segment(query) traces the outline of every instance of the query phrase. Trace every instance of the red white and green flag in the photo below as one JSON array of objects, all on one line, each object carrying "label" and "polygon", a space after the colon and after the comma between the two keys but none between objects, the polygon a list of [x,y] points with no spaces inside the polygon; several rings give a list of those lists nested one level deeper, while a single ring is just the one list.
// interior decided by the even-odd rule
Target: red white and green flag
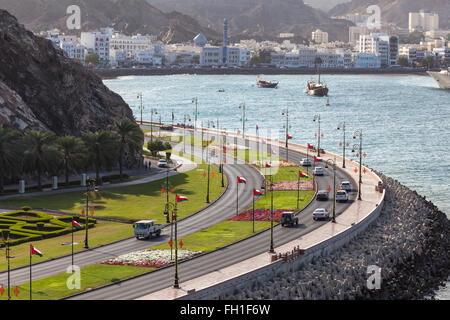
[{"label": "red white and green flag", "polygon": [[272,165],[268,163],[267,162],[265,167],[268,168],[272,168]]},{"label": "red white and green flag", "polygon": [[262,196],[262,192],[260,190],[254,189],[254,195],[257,196]]},{"label": "red white and green flag", "polygon": [[247,182],[247,180],[243,177],[237,177],[238,181],[239,184],[243,183],[246,184]]},{"label": "red white and green flag", "polygon": [[313,149],[314,147],[315,146],[308,143],[308,149]]},{"label": "red white and green flag", "polygon": [[316,156],[314,158],[315,163],[316,162],[321,162],[323,159]]},{"label": "red white and green flag", "polygon": [[41,257],[44,255],[36,248],[31,244],[30,243],[31,256],[36,255],[40,256]]},{"label": "red white and green flag", "polygon": [[82,229],[81,223],[80,225],[77,221],[76,222],[73,218],[72,222],[72,226],[77,229]]},{"label": "red white and green flag", "polygon": [[177,195],[176,200],[178,203],[181,202],[188,201],[188,198],[184,196],[181,196]]},{"label": "red white and green flag", "polygon": [[294,137],[288,134],[287,137],[288,140],[292,139]]},{"label": "red white and green flag", "polygon": [[299,171],[299,177],[302,178],[306,178],[309,176],[305,174],[301,171]]}]

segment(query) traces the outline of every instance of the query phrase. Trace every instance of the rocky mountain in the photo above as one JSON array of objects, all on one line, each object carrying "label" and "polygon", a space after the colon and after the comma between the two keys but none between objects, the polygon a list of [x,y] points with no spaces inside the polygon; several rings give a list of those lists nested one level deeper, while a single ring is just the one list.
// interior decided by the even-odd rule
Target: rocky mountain
[{"label": "rocky mountain", "polygon": [[147,0],[152,5],[164,11],[175,10],[191,16],[204,25],[217,31],[222,32],[224,17],[229,20],[229,35],[233,40],[245,38],[266,39],[273,39],[283,32],[292,32],[303,38],[310,38],[312,31],[318,28],[329,33],[330,40],[346,40],[348,33],[348,26],[353,24],[347,21],[330,19],[324,12],[313,8],[307,5],[301,0],[218,0]]},{"label": "rocky mountain", "polygon": [[326,12],[333,8],[337,5],[343,3],[351,1],[352,0],[304,0],[304,3],[316,9],[319,9]]},{"label": "rocky mountain", "polygon": [[[144,0],[0,0],[0,8],[7,10],[17,17],[19,21],[32,31],[38,31],[56,28],[71,34],[110,26],[126,34],[133,34],[137,33],[158,35],[160,39],[180,41],[191,40],[200,32],[210,39],[221,38],[218,33],[208,28],[202,26],[193,18],[177,12],[165,13],[149,4]],[[70,5],[79,5],[81,13],[81,31],[67,30],[66,22],[69,16],[66,11]]]},{"label": "rocky mountain", "polygon": [[0,9],[0,125],[4,125],[24,131],[29,128],[51,130],[60,135],[65,134],[79,135],[82,131],[95,130],[112,126],[116,120],[125,117],[134,119],[131,110],[121,97],[108,89],[97,75],[86,69],[80,64],[66,57],[62,50],[55,49],[51,41],[35,36],[6,11]]},{"label": "rocky mountain", "polygon": [[417,12],[422,9],[433,11],[439,14],[440,28],[445,29],[450,29],[450,0],[429,0],[425,1],[421,0],[352,0],[351,2],[339,4],[328,12],[332,16],[337,16],[344,15],[348,13],[360,13],[367,14],[366,10],[369,5],[378,5],[381,10],[381,15],[382,21],[396,24],[402,27],[408,27],[409,16],[408,12]]}]

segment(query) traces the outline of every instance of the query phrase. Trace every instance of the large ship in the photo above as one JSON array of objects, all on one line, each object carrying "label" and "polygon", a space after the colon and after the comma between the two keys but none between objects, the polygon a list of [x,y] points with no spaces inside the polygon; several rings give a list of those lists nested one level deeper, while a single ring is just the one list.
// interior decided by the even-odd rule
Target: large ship
[{"label": "large ship", "polygon": [[257,82],[258,87],[263,88],[276,88],[278,86],[279,82],[271,81],[266,80],[260,77],[258,77]]},{"label": "large ship", "polygon": [[450,89],[450,68],[446,69],[448,70],[442,70],[439,72],[434,72],[428,71],[427,73],[434,78],[437,82],[440,88],[445,89]]}]

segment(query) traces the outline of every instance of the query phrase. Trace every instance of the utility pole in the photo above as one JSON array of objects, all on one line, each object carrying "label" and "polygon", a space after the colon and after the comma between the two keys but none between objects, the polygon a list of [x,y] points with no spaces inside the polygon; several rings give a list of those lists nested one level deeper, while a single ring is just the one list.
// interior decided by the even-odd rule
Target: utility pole
[{"label": "utility pole", "polygon": [[142,126],[143,122],[143,95],[141,91],[139,94],[138,92],[137,98],[140,99],[140,123]]},{"label": "utility pole", "polygon": [[241,103],[238,108],[243,110],[242,120],[243,126],[243,138],[245,141],[245,123],[247,120],[246,118],[245,103]]},{"label": "utility pole", "polygon": [[289,161],[289,142],[288,144],[289,136],[289,109],[287,108],[282,111],[282,115],[285,115],[286,117],[286,140],[285,144],[286,150],[286,160]]},{"label": "utility pole", "polygon": [[316,122],[317,120],[318,124],[318,129],[319,129],[318,133],[318,141],[317,156],[320,157],[320,145],[321,129],[320,125],[321,119],[320,114],[314,116],[314,120],[312,121]]},{"label": "utility pole", "polygon": [[196,97],[192,99],[192,103],[195,103],[195,110],[194,114],[195,116],[194,131],[198,130],[197,129],[198,112],[198,98]]}]

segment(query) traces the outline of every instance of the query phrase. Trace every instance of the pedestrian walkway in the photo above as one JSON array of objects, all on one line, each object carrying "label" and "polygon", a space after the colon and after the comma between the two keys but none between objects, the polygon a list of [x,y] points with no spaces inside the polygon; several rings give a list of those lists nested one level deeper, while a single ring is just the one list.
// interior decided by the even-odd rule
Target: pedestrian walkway
[{"label": "pedestrian walkway", "polygon": [[[275,248],[276,253],[290,253],[296,248],[306,250],[341,233],[350,228],[367,217],[379,205],[383,198],[383,193],[377,192],[375,188],[381,180],[369,169],[363,167],[364,174],[362,176],[362,200],[353,202],[348,209],[336,218],[336,223],[329,222],[309,233],[302,236],[295,240]],[[272,263],[272,254],[264,253],[251,258],[191,280],[180,283],[180,289],[175,289],[171,287],[140,297],[136,300],[171,300],[186,297],[189,292],[203,290],[270,265]],[[346,158],[346,168],[344,170],[354,178],[356,182],[352,182],[352,188],[357,189],[358,185],[354,183],[359,181],[359,164]],[[327,153],[321,156],[323,161],[336,159],[337,165],[342,164],[342,157]],[[290,149],[306,153],[306,147],[295,145],[289,145]],[[275,140],[268,143],[279,144]],[[284,146],[280,143],[280,147]]]},{"label": "pedestrian walkway", "polygon": [[[165,169],[155,174],[131,181],[123,182],[124,183],[105,184],[100,187],[103,189],[107,189],[119,187],[124,187],[136,185],[143,184],[155,181],[166,178],[167,173]],[[73,192],[85,191],[85,187],[78,187],[72,188],[36,192],[21,194],[15,194],[0,196],[0,200],[6,200],[11,198],[26,197],[34,197],[46,195],[52,195]],[[174,155],[172,155],[172,159],[176,164],[176,171],[172,170],[169,171],[169,177],[177,174],[182,173],[195,169],[198,165],[188,159],[184,158]]]}]

